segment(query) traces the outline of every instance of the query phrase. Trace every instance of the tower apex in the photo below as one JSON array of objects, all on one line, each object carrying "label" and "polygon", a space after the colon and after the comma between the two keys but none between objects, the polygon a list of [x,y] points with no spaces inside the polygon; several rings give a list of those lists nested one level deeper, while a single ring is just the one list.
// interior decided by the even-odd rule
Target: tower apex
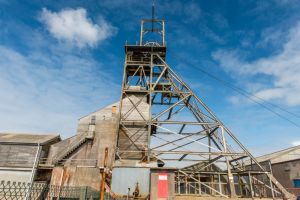
[{"label": "tower apex", "polygon": [[161,46],[165,47],[165,20],[155,18],[155,0],[153,0],[152,3],[152,18],[150,19],[142,19],[141,22],[140,43],[140,46]]}]

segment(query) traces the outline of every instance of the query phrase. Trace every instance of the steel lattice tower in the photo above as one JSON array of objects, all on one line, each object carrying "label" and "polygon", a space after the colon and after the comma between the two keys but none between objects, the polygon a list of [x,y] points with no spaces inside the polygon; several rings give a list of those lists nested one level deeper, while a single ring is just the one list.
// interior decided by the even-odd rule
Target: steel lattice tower
[{"label": "steel lattice tower", "polygon": [[[193,165],[185,166],[178,169],[176,179],[178,189],[185,180],[200,181],[200,175],[209,174],[212,179],[219,185],[219,189],[203,182],[199,183],[199,194],[201,194],[201,188],[207,188],[211,194],[225,197],[244,196],[249,193],[252,197],[264,190],[268,190],[268,196],[290,198],[290,194],[280,185],[268,170],[259,163],[224,124],[218,118],[209,108],[175,72],[166,62],[165,20],[150,19],[141,21],[140,43],[136,45],[125,45],[125,60],[120,103],[120,114],[116,153],[116,161],[131,162],[141,162],[149,165],[156,163],[163,168],[164,164],[173,163],[195,162]],[[226,183],[227,191],[222,191],[221,184],[222,180]],[[252,182],[258,183],[253,188]]]}]

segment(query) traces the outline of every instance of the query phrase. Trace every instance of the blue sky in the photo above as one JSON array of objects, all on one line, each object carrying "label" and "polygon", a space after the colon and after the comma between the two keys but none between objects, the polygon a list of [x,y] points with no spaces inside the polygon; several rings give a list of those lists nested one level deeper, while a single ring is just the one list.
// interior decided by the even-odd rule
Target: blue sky
[{"label": "blue sky", "polygon": [[[40,133],[59,133],[66,137],[75,134],[78,118],[119,99],[124,57],[124,45],[126,41],[133,43],[139,40],[139,19],[150,17],[152,1],[132,0],[45,1],[30,0],[30,1],[0,0],[0,131]],[[300,128],[277,116],[201,72],[199,68],[208,72],[270,102],[278,105],[300,116],[300,3],[296,0],[245,1],[241,0],[224,1],[220,0],[208,1],[157,0],[156,16],[166,19],[167,30],[166,37],[168,50],[167,61],[249,149],[256,154],[262,154],[294,145],[300,143]],[[273,110],[300,125],[300,119],[273,107]]]}]

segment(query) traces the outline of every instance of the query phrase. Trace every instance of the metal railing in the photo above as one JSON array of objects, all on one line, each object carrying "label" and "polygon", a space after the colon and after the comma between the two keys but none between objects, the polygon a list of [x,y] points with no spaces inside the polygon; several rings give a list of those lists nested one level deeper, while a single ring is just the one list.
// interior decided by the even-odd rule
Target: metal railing
[{"label": "metal railing", "polygon": [[[95,190],[90,187],[75,187],[67,186],[61,187],[53,185],[48,185],[47,183],[43,183],[35,182],[31,185],[30,183],[21,182],[17,182],[1,181],[0,184],[0,200],[94,200],[99,199],[99,192]],[[109,194],[105,194],[105,199],[110,200]]]},{"label": "metal railing", "polygon": [[[6,163],[1,166],[4,167],[13,167],[28,168],[32,168],[32,167],[34,164],[34,157],[20,158],[13,159],[3,158],[2,158],[0,154],[0,163]],[[86,166],[97,167],[98,160],[96,159],[62,159],[61,162],[67,162],[72,165],[75,166]],[[41,158],[38,160],[38,164],[39,168],[44,167],[54,167],[54,159],[50,158]]]},{"label": "metal railing", "polygon": [[[84,166],[97,167],[98,160],[96,159],[74,159],[70,158],[72,159],[61,159],[60,162],[66,162],[73,166]],[[54,166],[53,162],[54,163],[56,161],[55,158],[42,158],[40,159],[39,160],[39,167],[48,166]]]},{"label": "metal railing", "polygon": [[[200,195],[207,196],[205,195],[212,196],[219,196],[219,194],[227,195],[228,196],[229,195],[228,186],[226,182],[195,182],[187,181],[177,182],[176,180],[175,185],[175,194],[178,195]],[[253,195],[255,197],[272,197],[272,193],[271,189],[264,184],[256,182],[252,183]],[[240,183],[234,183],[236,195],[240,197],[251,197],[251,193],[247,190],[251,187],[248,182],[244,184]],[[300,188],[287,188],[288,191],[298,196],[300,195]],[[275,187],[274,189],[275,197],[281,197],[281,194],[279,194],[275,193],[276,189]]]}]

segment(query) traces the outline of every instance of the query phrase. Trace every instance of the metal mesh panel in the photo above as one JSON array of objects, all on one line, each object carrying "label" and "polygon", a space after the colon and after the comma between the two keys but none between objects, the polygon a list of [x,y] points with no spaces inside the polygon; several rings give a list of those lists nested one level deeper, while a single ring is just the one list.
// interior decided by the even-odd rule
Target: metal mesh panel
[{"label": "metal mesh panel", "polygon": [[[51,200],[58,200],[56,199],[65,200],[92,200],[99,199],[99,192],[89,187],[74,187],[66,186],[62,187],[51,185],[44,183],[40,183],[36,182],[32,184],[28,183],[20,182],[0,181],[0,200],[46,200],[44,199]],[[108,200],[111,199],[107,193],[104,198]]]}]

